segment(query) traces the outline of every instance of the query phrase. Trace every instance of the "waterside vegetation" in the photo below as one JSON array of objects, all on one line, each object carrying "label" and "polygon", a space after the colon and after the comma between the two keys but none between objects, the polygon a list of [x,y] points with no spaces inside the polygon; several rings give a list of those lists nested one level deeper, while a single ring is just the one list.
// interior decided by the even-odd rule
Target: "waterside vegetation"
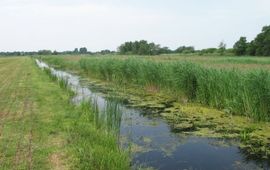
[{"label": "waterside vegetation", "polygon": [[[192,62],[186,61],[166,60],[162,62],[157,62],[154,60],[133,57],[121,58],[115,58],[106,57],[102,58],[94,57],[79,59],[79,62],[74,62],[60,58],[51,59],[47,58],[46,61],[59,66],[60,61],[62,60],[60,66],[65,67],[72,67],[76,69],[80,69],[85,73],[100,79],[107,81],[112,81],[122,85],[133,84],[143,87],[151,87],[160,90],[164,90],[177,97],[185,98],[191,102],[195,102],[222,110],[226,109],[229,113],[247,116],[256,120],[269,121],[270,117],[270,74],[268,70],[256,69],[249,70],[209,68]],[[68,64],[72,62],[72,66]]]},{"label": "waterside vegetation", "polygon": [[[91,118],[93,114],[93,110],[90,106],[86,108],[83,104],[77,106],[72,104],[70,100],[72,93],[69,93],[70,89],[68,89],[64,80],[57,80],[54,76],[49,76],[38,68],[33,60],[27,57],[16,57],[12,58],[1,58],[0,63],[1,67],[0,72],[1,95],[0,96],[1,120],[0,161],[0,165],[1,169],[105,169],[129,169],[129,154],[118,147],[117,136],[102,128],[97,129]],[[62,83],[62,88],[58,85]]]},{"label": "waterside vegetation", "polygon": [[95,81],[95,84],[100,84],[100,88],[110,89],[115,87],[116,95],[126,99],[131,107],[137,107],[147,109],[167,119],[173,131],[206,137],[235,139],[241,142],[240,147],[244,149],[247,153],[263,158],[269,159],[268,155],[270,154],[269,143],[269,87],[269,61],[265,58],[253,58],[245,57],[241,58],[231,57],[197,57],[169,56],[137,57],[117,56],[75,57],[42,57],[44,61],[59,68],[74,71],[81,75]]}]

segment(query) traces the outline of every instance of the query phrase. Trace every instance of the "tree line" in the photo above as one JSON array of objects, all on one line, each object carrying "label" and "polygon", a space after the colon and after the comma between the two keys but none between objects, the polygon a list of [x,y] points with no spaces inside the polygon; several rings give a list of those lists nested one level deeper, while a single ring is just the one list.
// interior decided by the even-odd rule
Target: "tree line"
[{"label": "tree line", "polygon": [[164,53],[171,53],[171,50],[167,47],[162,47],[158,44],[153,43],[149,43],[145,40],[140,40],[142,41],[126,42],[118,47],[118,52],[121,54],[130,54],[147,55],[156,55]]},{"label": "tree line", "polygon": [[161,45],[153,43],[153,42],[150,43],[145,40],[139,40],[141,41],[127,42],[124,43],[118,47],[118,52],[121,54],[128,54],[147,55],[156,55],[161,54],[180,53],[193,53],[195,52],[195,48],[192,46],[181,46],[175,50],[172,50],[167,47],[161,47]]},{"label": "tree line", "polygon": [[222,41],[217,48],[210,48],[199,50],[194,50],[196,49],[192,46],[181,46],[175,50],[172,50],[167,47],[162,47],[158,44],[153,43],[149,43],[145,40],[130,42],[126,42],[118,47],[118,52],[121,54],[125,54],[148,55],[153,55],[164,54],[175,53],[190,54],[194,53],[200,55],[218,54],[221,55],[235,55],[240,56],[244,55],[255,56],[270,56],[270,26],[266,26],[262,28],[262,32],[257,35],[255,39],[248,43],[246,37],[240,37],[240,39],[234,44],[233,48],[229,48],[229,49],[226,48],[226,44]]},{"label": "tree line", "polygon": [[226,49],[226,44],[223,42],[221,42],[218,48],[211,48],[199,50],[194,50],[196,49],[192,46],[181,46],[174,50],[172,50],[167,47],[162,47],[158,44],[153,43],[149,43],[145,40],[140,40],[142,41],[126,42],[118,47],[118,53],[122,54],[126,54],[145,55],[150,55],[169,54],[173,53],[184,54],[198,54],[200,55],[213,53],[217,53],[221,55],[224,55],[225,53],[231,51],[228,49]]},{"label": "tree line", "polygon": [[70,51],[65,51],[59,52],[55,50],[56,51],[46,50],[42,50],[27,52],[23,51],[5,52],[0,52],[0,56],[21,56],[38,55],[63,55],[68,54],[72,55],[85,54],[100,54],[102,55],[116,53],[115,51],[106,50],[102,50],[97,52],[94,52],[88,51],[86,47],[82,47],[80,48],[75,48],[74,50]]},{"label": "tree line", "polygon": [[270,26],[266,26],[262,28],[262,32],[258,34],[255,38],[255,39],[248,43],[246,37],[240,37],[240,39],[234,44],[233,48],[236,55],[240,56],[244,55],[257,56],[270,56]]},{"label": "tree line", "polygon": [[127,54],[142,55],[150,55],[169,54],[173,53],[184,54],[210,55],[234,55],[241,56],[245,55],[256,56],[270,56],[270,26],[266,26],[262,28],[262,32],[257,35],[253,41],[247,42],[247,37],[242,37],[234,44],[233,48],[226,49],[226,44],[222,41],[217,48],[208,48],[199,50],[195,50],[194,46],[181,46],[174,50],[172,50],[168,47],[163,47],[160,45],[152,42],[150,43],[145,40],[136,41],[132,41],[126,42],[118,47],[117,52],[108,50],[103,50],[96,52],[92,52],[88,51],[86,47],[76,48],[72,51],[66,51],[60,52],[48,50],[40,50],[36,52],[16,52],[18,51],[12,52],[0,52],[0,56],[13,56],[36,55],[48,55],[71,54],[99,54],[103,55],[108,54],[122,54],[129,55]]}]

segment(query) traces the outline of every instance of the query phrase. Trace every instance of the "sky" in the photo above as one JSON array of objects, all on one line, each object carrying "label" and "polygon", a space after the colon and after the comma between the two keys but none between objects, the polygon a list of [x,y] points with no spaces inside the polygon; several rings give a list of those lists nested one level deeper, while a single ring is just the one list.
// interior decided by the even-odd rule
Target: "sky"
[{"label": "sky", "polygon": [[263,26],[270,25],[270,0],[0,0],[0,51],[34,51],[42,49],[56,50],[59,51],[72,50],[77,47],[86,47],[90,51],[97,51],[105,49],[116,50],[118,46],[124,42],[144,39],[150,42],[154,42],[173,49],[183,45],[189,46],[193,46],[197,49],[217,47],[221,41],[225,42],[230,49],[240,36],[246,36],[249,41],[253,39],[261,30]]}]

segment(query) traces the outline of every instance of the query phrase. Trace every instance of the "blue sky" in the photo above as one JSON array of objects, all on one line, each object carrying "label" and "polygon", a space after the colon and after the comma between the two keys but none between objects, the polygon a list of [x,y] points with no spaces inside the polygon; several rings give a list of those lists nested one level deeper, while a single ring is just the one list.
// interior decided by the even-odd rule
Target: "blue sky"
[{"label": "blue sky", "polygon": [[173,49],[183,45],[190,45],[194,46],[198,49],[218,46],[219,42],[224,41],[230,48],[240,36],[245,36],[250,40],[254,38],[261,30],[264,25],[270,25],[270,12],[269,8],[270,4],[270,0],[171,0],[45,0],[0,0],[0,51],[29,50],[47,49],[63,51],[64,50],[71,50],[77,47],[85,46],[92,51],[107,49],[115,50],[122,42],[144,39],[161,44],[163,46],[168,46]]}]

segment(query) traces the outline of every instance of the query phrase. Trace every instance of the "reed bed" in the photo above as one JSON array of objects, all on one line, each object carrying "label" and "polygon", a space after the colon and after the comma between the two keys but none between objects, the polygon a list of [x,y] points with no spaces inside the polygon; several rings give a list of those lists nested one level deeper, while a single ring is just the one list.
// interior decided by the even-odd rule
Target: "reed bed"
[{"label": "reed bed", "polygon": [[221,69],[207,68],[194,63],[178,61],[168,62],[157,62],[143,59],[131,58],[125,59],[125,60],[113,58],[82,58],[79,62],[79,67],[85,72],[92,75],[107,81],[113,81],[122,85],[129,84],[135,84],[143,87],[150,86],[154,86],[159,89],[164,89],[172,91],[174,95],[184,94],[189,101],[196,102],[220,109],[225,109],[231,113],[240,115],[244,115],[262,121],[270,121],[270,75],[269,71],[259,69],[250,71],[242,71],[234,69]]}]

